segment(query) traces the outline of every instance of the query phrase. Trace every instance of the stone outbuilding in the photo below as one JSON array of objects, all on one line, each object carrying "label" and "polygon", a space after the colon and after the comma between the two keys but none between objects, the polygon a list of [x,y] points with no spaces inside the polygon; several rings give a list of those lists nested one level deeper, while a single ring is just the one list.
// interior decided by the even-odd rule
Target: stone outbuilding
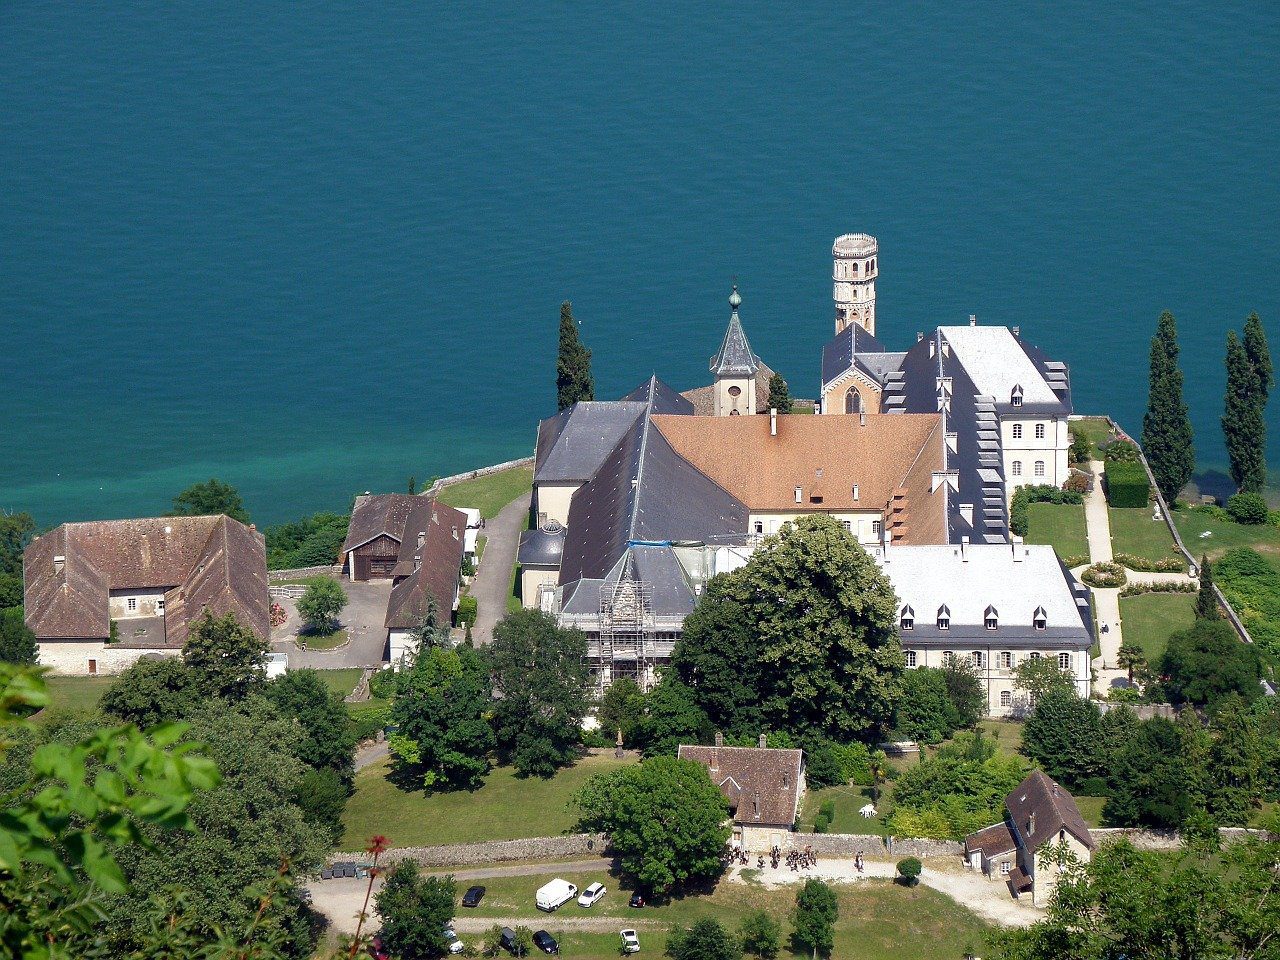
[{"label": "stone outbuilding", "polygon": [[1060,869],[1056,864],[1037,864],[1037,854],[1050,844],[1063,844],[1080,861],[1089,862],[1096,844],[1071,794],[1041,771],[1036,769],[1006,797],[1004,821],[969,835],[965,841],[965,858],[967,867],[980,871],[992,881],[1005,881],[1016,898],[1029,893],[1035,906],[1045,906],[1057,885]]},{"label": "stone outbuilding", "polygon": [[721,735],[717,733],[715,746],[680,745],[678,749],[678,757],[703,764],[729,803],[733,829],[733,840],[746,850],[762,852],[785,845],[787,834],[794,829],[806,787],[803,751],[798,749],[778,749],[765,747],[765,736],[761,733],[758,747],[725,747]]}]

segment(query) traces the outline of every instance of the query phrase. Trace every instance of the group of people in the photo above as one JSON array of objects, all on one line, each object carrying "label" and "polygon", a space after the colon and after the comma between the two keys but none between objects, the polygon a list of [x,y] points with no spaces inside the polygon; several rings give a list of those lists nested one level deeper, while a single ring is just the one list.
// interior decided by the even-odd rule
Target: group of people
[{"label": "group of people", "polygon": [[[811,846],[806,846],[803,851],[791,850],[784,854],[780,846],[774,845],[767,855],[769,865],[776,870],[785,862],[786,866],[794,872],[812,868],[817,865],[817,857]],[[750,863],[749,853],[736,843],[728,849],[728,862],[745,866]],[[766,866],[766,854],[757,854],[756,866],[759,870]]]}]

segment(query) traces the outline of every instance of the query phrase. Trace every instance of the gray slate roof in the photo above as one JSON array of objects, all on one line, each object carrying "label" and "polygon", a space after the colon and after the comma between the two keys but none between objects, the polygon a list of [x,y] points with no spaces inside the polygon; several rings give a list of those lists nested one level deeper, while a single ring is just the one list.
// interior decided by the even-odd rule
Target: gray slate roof
[{"label": "gray slate roof", "polygon": [[752,351],[742,326],[736,308],[732,312],[719,352],[710,361],[710,369],[717,377],[726,376],[754,376],[759,366],[759,360]]},{"label": "gray slate roof", "polygon": [[541,566],[558,567],[562,557],[566,535],[565,529],[556,523],[555,529],[536,529],[523,532],[519,540],[518,563],[524,566]]},{"label": "gray slate roof", "polygon": [[[847,327],[824,345],[822,353],[821,372],[823,385],[828,384],[846,372],[854,363],[854,359],[863,355],[885,355],[885,347],[872,335],[854,322]],[[894,354],[890,355],[901,360],[902,354]]]},{"label": "gray slate roof", "polygon": [[663,414],[689,415],[695,413],[695,404],[653,375],[650,379],[622,398],[623,401],[638,401],[649,405],[654,413]]},{"label": "gray slate roof", "polygon": [[646,401],[583,401],[540,424],[537,451],[536,483],[585,482],[593,477],[619,441],[635,424],[647,408]]}]

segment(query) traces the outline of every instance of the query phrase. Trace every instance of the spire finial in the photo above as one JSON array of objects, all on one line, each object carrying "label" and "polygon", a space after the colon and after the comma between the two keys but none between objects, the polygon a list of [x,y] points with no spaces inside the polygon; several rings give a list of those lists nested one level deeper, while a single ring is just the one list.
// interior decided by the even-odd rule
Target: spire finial
[{"label": "spire finial", "polygon": [[729,303],[731,307],[732,311],[736,312],[742,301],[736,283],[734,283],[731,294],[729,298]]}]

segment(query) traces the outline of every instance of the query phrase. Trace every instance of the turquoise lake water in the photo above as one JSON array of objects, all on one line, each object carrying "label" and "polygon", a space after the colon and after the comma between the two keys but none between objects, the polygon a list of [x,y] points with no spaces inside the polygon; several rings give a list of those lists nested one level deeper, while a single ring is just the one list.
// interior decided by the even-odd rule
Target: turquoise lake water
[{"label": "turquoise lake water", "polygon": [[[702,384],[727,318],[726,295],[735,276],[744,296],[742,316],[754,349],[805,397],[817,393],[819,349],[832,330],[830,243],[838,233],[864,230],[880,237],[879,332],[892,347],[941,322],[1005,322],[1071,365],[1077,411],[1108,412],[1139,430],[1149,338],[1161,308],[1177,313],[1200,461],[1219,466],[1224,331],[1257,309],[1279,342],[1280,4],[1059,4],[528,4],[14,3],[0,4],[0,508],[31,510],[40,522],[161,512],[181,487],[214,474],[237,485],[260,523],[346,506],[350,496],[529,453],[537,419],[554,412],[554,337],[560,300],[571,299],[594,358],[599,397],[620,396],[654,371],[680,389]],[[1280,439],[1280,404],[1272,404],[1270,429]]]}]

